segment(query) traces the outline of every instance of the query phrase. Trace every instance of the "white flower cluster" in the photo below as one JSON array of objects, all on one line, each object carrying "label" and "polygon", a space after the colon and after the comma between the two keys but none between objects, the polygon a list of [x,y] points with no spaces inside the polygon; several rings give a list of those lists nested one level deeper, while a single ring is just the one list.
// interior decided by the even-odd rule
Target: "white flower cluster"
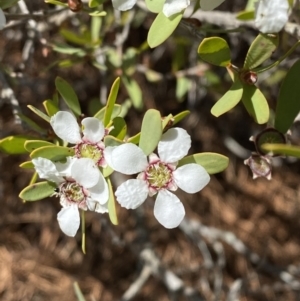
[{"label": "white flower cluster", "polygon": [[54,162],[44,158],[36,158],[32,160],[39,177],[55,183],[57,187],[54,194],[59,197],[62,208],[57,217],[61,229],[67,236],[75,236],[80,225],[80,218],[79,209],[95,211],[101,213],[107,212],[109,193],[108,185],[99,168],[108,165],[116,171],[128,175],[138,174],[137,178],[128,180],[119,186],[115,192],[116,198],[122,207],[129,209],[134,209],[141,205],[147,198],[157,195],[154,207],[154,216],[165,228],[173,228],[178,226],[184,217],[185,213],[184,207],[180,200],[173,192],[179,188],[188,193],[196,193],[208,184],[210,177],[203,167],[195,163],[183,165],[177,168],[178,161],[186,156],[191,145],[191,139],[185,130],[178,128],[173,128],[164,133],[157,147],[158,156],[154,153],[147,157],[139,147],[131,143],[127,143],[114,147],[104,147],[103,138],[106,132],[103,125],[97,118],[86,118],[82,120],[83,129],[82,133],[74,116],[70,113],[60,111],[51,118],[50,122],[54,131],[58,137],[74,145],[75,157],[67,157],[66,163]]}]

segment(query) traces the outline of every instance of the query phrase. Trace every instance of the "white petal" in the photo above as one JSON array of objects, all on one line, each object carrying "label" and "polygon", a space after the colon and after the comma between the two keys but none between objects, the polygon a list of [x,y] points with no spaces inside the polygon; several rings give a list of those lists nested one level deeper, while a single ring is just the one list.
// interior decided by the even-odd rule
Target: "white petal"
[{"label": "white petal", "polygon": [[81,141],[80,130],[80,129],[75,117],[70,113],[65,111],[59,111],[59,112],[52,116],[50,120],[51,125],[53,129],[57,136],[63,140],[73,144],[79,143]]},{"label": "white petal", "polygon": [[87,203],[89,210],[94,211],[100,213],[107,213],[108,211],[108,203],[106,203],[102,205],[100,203],[90,200],[88,201],[87,202]]},{"label": "white petal", "polygon": [[128,180],[120,185],[117,189],[115,193],[117,200],[121,206],[126,208],[127,209],[135,209],[139,206],[146,200],[148,193],[148,188],[146,182],[142,180],[136,179],[130,179],[132,180]]},{"label": "white petal", "polygon": [[6,23],[6,18],[3,11],[2,10],[1,8],[0,11],[0,30],[1,30],[5,27]]},{"label": "white petal", "polygon": [[166,163],[172,163],[176,162],[186,156],[191,145],[191,140],[190,136],[184,129],[180,128],[172,128],[162,135],[161,141],[158,144],[158,153],[161,160]]},{"label": "white petal", "polygon": [[63,232],[67,235],[73,237],[75,236],[79,228],[80,224],[80,217],[78,208],[75,204],[71,206],[64,208],[63,207],[59,213],[58,212],[57,219],[60,227]]},{"label": "white petal", "polygon": [[82,124],[84,127],[83,132],[84,136],[83,138],[91,142],[96,143],[102,140],[103,136],[104,138],[105,131],[103,123],[101,122],[96,118],[92,117],[87,117],[89,118],[85,118],[82,120]]},{"label": "white petal", "polygon": [[112,0],[113,7],[118,10],[125,11],[130,9],[135,5],[136,1],[137,0]]},{"label": "white petal", "polygon": [[77,182],[85,188],[90,188],[94,186],[98,183],[100,175],[100,172],[98,168],[95,164],[93,160],[89,158],[81,158],[76,160],[73,164],[71,168],[71,177]]},{"label": "white petal", "polygon": [[169,17],[175,14],[180,12],[189,6],[190,2],[189,0],[166,0],[164,5],[163,8],[163,12],[166,17]]},{"label": "white petal", "polygon": [[99,173],[99,179],[98,183],[94,186],[88,189],[89,193],[90,191],[90,196],[94,201],[98,202],[102,205],[108,202],[109,192],[107,183],[101,173]]},{"label": "white petal", "polygon": [[116,171],[129,175],[135,174],[145,170],[148,165],[147,158],[146,156],[140,148],[134,144],[130,143],[126,143],[116,147],[107,147],[104,151],[104,155],[107,161],[108,165],[112,167]]},{"label": "white petal", "polygon": [[259,30],[263,33],[273,33],[278,32],[284,27],[288,20],[288,13],[289,5],[287,0],[261,0],[255,4],[255,24]]},{"label": "white petal", "polygon": [[193,163],[191,164],[187,164],[180,167],[176,169],[173,173],[174,179],[179,188],[188,193],[195,193],[199,191],[205,187],[209,182],[210,181],[210,177],[206,170],[201,166],[197,164]]},{"label": "white petal", "polygon": [[219,5],[225,1],[226,0],[201,0],[200,2],[200,6],[203,11],[210,11],[214,9],[219,6]]},{"label": "white petal", "polygon": [[35,169],[38,174],[40,178],[52,181],[56,183],[60,183],[63,179],[59,174],[54,163],[53,162],[49,160],[44,158],[39,157],[37,158],[32,159]]},{"label": "white petal", "polygon": [[74,162],[78,160],[78,158],[74,157],[67,157],[65,163],[57,162],[55,164],[57,170],[61,176],[70,177],[71,175],[71,168],[74,163]]},{"label": "white petal", "polygon": [[185,215],[185,210],[183,205],[177,196],[167,190],[163,190],[159,192],[155,202],[154,209],[154,215],[160,224],[169,229],[177,227],[183,219]]}]

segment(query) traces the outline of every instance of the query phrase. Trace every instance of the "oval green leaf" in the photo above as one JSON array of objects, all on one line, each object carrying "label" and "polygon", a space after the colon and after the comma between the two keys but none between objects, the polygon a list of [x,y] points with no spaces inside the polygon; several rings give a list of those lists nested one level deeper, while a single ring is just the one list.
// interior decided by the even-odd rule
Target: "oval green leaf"
[{"label": "oval green leaf", "polygon": [[116,137],[118,139],[122,140],[125,138],[127,131],[127,125],[125,121],[122,117],[117,117],[113,119],[113,128],[110,132],[109,134],[112,136]]},{"label": "oval green leaf", "polygon": [[298,60],[290,69],[287,74],[281,86],[277,103],[275,117],[275,128],[282,133],[286,133],[293,123],[300,110],[300,80],[299,82],[300,74],[300,60]]},{"label": "oval green leaf", "polygon": [[255,68],[260,65],[269,58],[270,58],[273,52],[274,52],[278,45],[279,40],[278,35],[272,34],[259,34],[256,38],[252,43],[249,49],[244,62],[244,66],[243,69],[247,70],[251,70]]},{"label": "oval green leaf", "polygon": [[26,169],[30,169],[34,168],[34,163],[33,165],[32,161],[27,161],[22,163],[18,166],[21,168]]},{"label": "oval green leaf", "polygon": [[[112,114],[111,115],[111,119],[113,119],[118,116],[121,112],[122,107],[120,106],[122,105],[116,104],[115,104],[113,108]],[[98,111],[94,116],[96,118],[103,122],[104,120],[104,118],[106,107],[104,107]]]},{"label": "oval green leaf", "polygon": [[5,153],[8,154],[21,154],[28,153],[24,145],[26,141],[36,139],[35,137],[26,136],[20,135],[16,135],[14,136],[9,136],[4,138],[0,140],[0,151]]},{"label": "oval green leaf", "polygon": [[110,93],[108,97],[107,103],[105,107],[104,120],[104,126],[106,127],[109,123],[111,121],[111,117],[113,112],[114,107],[117,97],[119,89],[120,82],[120,78],[118,77],[114,82],[111,88]]},{"label": "oval green leaf", "polygon": [[74,156],[75,152],[74,153],[74,149],[66,147],[52,145],[50,146],[44,146],[37,149],[32,152],[31,152],[30,156],[31,158],[35,158],[40,157],[55,161],[58,161],[63,159],[67,157],[68,156]]},{"label": "oval green leaf", "polygon": [[231,62],[231,58],[230,49],[227,43],[224,39],[217,37],[211,37],[203,39],[198,48],[198,53],[201,59],[211,64],[223,67],[227,67]]},{"label": "oval green leaf", "polygon": [[149,30],[147,38],[147,41],[150,47],[152,48],[156,47],[161,44],[171,35],[178,25],[183,16],[183,12],[175,14],[169,18],[164,15],[163,12],[159,12],[159,13],[153,22]]},{"label": "oval green leaf", "polygon": [[59,110],[58,106],[51,100],[45,100],[43,103],[43,105],[47,113],[50,117],[56,114]]},{"label": "oval green leaf", "polygon": [[295,157],[300,158],[300,147],[298,146],[289,145],[285,144],[275,144],[265,143],[267,144],[262,144],[261,147],[266,151],[268,151],[277,154],[291,156]]},{"label": "oval green leaf", "polygon": [[108,208],[110,221],[115,225],[118,225],[118,220],[116,208],[115,203],[115,198],[114,193],[111,182],[108,178],[107,183],[108,181],[109,193]]},{"label": "oval green leaf", "polygon": [[165,0],[145,0],[146,5],[149,10],[150,11],[154,13],[158,13],[162,11]]},{"label": "oval green leaf", "polygon": [[25,149],[29,152],[35,151],[34,150],[44,146],[50,146],[50,145],[54,146],[54,144],[50,142],[42,140],[29,140],[24,143],[24,145]]},{"label": "oval green leaf", "polygon": [[46,114],[42,112],[38,109],[31,105],[27,105],[28,108],[37,115],[49,123],[50,123],[50,117],[46,115]]},{"label": "oval green leaf", "polygon": [[50,196],[54,193],[54,189],[58,186],[57,185],[51,182],[39,182],[26,187],[20,192],[19,197],[24,200],[27,201],[37,201],[45,198]]},{"label": "oval green leaf", "polygon": [[124,85],[127,91],[130,98],[135,109],[140,110],[144,107],[143,106],[142,92],[137,82],[132,78],[126,77],[128,76],[123,76],[122,79]]},{"label": "oval green leaf", "polygon": [[57,90],[64,100],[67,105],[72,111],[76,116],[79,116],[81,114],[81,110],[78,98],[74,90],[70,84],[66,81],[60,77],[56,77],[55,81],[55,85]]},{"label": "oval green leaf", "polygon": [[226,92],[217,102],[212,108],[210,113],[216,117],[217,117],[229,111],[237,105],[240,101],[242,97],[243,93],[243,87],[241,81],[238,79],[236,79],[229,91]]},{"label": "oval green leaf", "polygon": [[162,123],[161,116],[159,111],[153,109],[149,109],[145,114],[143,120],[141,129],[141,133],[139,142],[139,146],[143,151],[146,155],[150,155],[154,150],[157,146],[161,138],[163,129],[162,128]]},{"label": "oval green leaf", "polygon": [[184,165],[192,163],[195,163],[200,165],[205,168],[205,169],[209,174],[213,174],[218,173],[224,171],[227,167],[229,163],[229,158],[220,154],[216,153],[204,152],[206,153],[200,153],[189,156],[186,157],[179,161],[178,166],[178,167]]},{"label": "oval green leaf", "polygon": [[258,124],[263,124],[268,122],[270,113],[268,103],[266,99],[260,90],[254,85],[250,85],[244,84],[243,87],[243,91],[242,100],[245,107],[248,112],[254,119]]}]

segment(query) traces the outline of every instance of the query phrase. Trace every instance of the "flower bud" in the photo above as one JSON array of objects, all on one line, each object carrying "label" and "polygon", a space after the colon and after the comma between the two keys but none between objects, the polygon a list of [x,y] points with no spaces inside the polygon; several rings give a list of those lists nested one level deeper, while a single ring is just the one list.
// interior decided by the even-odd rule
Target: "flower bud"
[{"label": "flower bud", "polygon": [[78,12],[82,10],[83,6],[83,4],[81,0],[68,0],[68,6],[70,10],[74,12]]},{"label": "flower bud", "polygon": [[268,157],[259,155],[260,154],[253,153],[249,158],[244,161],[244,164],[249,166],[253,174],[253,179],[255,179],[259,177],[264,177],[268,179],[269,180],[271,180],[272,176],[271,174],[272,168],[271,162],[269,158]]}]

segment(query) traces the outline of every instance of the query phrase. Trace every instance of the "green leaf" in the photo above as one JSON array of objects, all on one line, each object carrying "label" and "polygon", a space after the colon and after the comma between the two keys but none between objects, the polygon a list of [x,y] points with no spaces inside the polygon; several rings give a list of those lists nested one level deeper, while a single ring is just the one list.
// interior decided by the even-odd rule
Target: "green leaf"
[{"label": "green leaf", "polygon": [[156,47],[164,42],[173,32],[178,25],[183,16],[183,12],[175,14],[169,18],[164,15],[163,12],[160,12],[155,19],[152,24],[149,30],[148,34],[147,41],[150,47],[152,48]]},{"label": "green leaf", "polygon": [[134,107],[135,109],[140,110],[143,108],[142,92],[139,86],[135,80],[131,78],[124,76],[123,75],[122,80],[127,91]]},{"label": "green leaf", "polygon": [[18,115],[22,121],[28,125],[29,127],[30,128],[40,134],[43,135],[47,134],[47,130],[44,129],[39,126],[38,124],[28,117],[24,115],[19,113]]},{"label": "green leaf", "polygon": [[55,81],[55,85],[57,90],[64,100],[67,105],[72,111],[76,116],[79,116],[81,114],[81,110],[77,95],[76,94],[71,85],[66,81],[60,77],[56,77]]},{"label": "green leaf", "polygon": [[54,146],[54,144],[50,142],[42,140],[29,140],[24,143],[24,145],[25,149],[29,152],[31,152],[38,148],[45,146]]},{"label": "green leaf", "polygon": [[254,85],[250,85],[244,84],[243,87],[244,87],[242,99],[244,105],[249,114],[251,115],[258,124],[263,124],[268,122],[270,113],[268,103],[261,91]]},{"label": "green leaf", "polygon": [[127,131],[127,125],[125,121],[122,117],[117,117],[113,119],[113,128],[110,132],[109,134],[112,136],[116,137],[118,139],[122,140],[125,138]]},{"label": "green leaf", "polygon": [[176,90],[176,97],[180,102],[183,101],[184,96],[185,96],[190,89],[191,89],[192,83],[191,79],[190,79],[186,77],[179,77],[178,79],[177,77]]},{"label": "green leaf", "polygon": [[27,105],[27,107],[37,115],[49,123],[50,123],[50,117],[46,115],[46,114],[42,112],[38,109],[31,105]]},{"label": "green leaf", "polygon": [[18,166],[21,168],[26,169],[30,169],[34,168],[34,163],[33,165],[32,161],[27,161],[22,163]]},{"label": "green leaf", "polygon": [[90,8],[93,8],[103,4],[104,1],[102,0],[89,0],[89,3],[88,4]]},{"label": "green leaf", "polygon": [[226,169],[229,163],[229,158],[220,154],[216,153],[204,152],[206,153],[200,153],[189,156],[186,157],[179,161],[178,166],[178,167],[184,165],[192,163],[195,163],[200,165],[205,168],[205,169],[209,174],[213,174],[221,172]]},{"label": "green leaf", "polygon": [[211,37],[203,39],[198,48],[198,53],[201,59],[214,65],[220,66],[222,67],[226,67],[231,64],[231,60],[230,49],[227,43],[224,39],[217,37]]},{"label": "green leaf", "polygon": [[68,7],[68,4],[66,3],[60,2],[62,1],[52,0],[44,0],[46,4],[47,3],[52,4],[65,7]]},{"label": "green leaf", "polygon": [[261,146],[265,151],[269,151],[274,153],[277,154],[291,156],[295,157],[300,158],[300,147],[298,146],[289,145],[285,144],[275,144],[266,143],[261,145]]},{"label": "green leaf", "polygon": [[160,13],[162,11],[165,0],[145,0],[146,5],[149,10],[150,11],[154,13]]},{"label": "green leaf", "polygon": [[118,225],[118,220],[116,208],[115,203],[115,198],[114,193],[110,179],[107,179],[109,189],[109,193],[108,208],[110,221],[115,225]]},{"label": "green leaf", "polygon": [[43,103],[43,105],[47,113],[50,117],[56,114],[59,110],[58,106],[51,100],[45,100]]},{"label": "green leaf", "polygon": [[300,110],[300,85],[299,81],[300,69],[300,60],[299,60],[291,67],[282,83],[279,93],[276,109],[275,118],[275,128],[282,133],[286,133],[293,123]]},{"label": "green leaf", "polygon": [[123,141],[115,137],[110,135],[106,135],[104,138],[104,143],[106,147],[109,146],[118,146],[124,143]]},{"label": "green leaf", "polygon": [[107,103],[105,107],[104,120],[104,126],[106,127],[109,123],[111,121],[111,117],[113,112],[114,107],[117,97],[119,89],[120,82],[120,78],[118,77],[114,82],[111,88],[110,93],[108,97]]},{"label": "green leaf", "polygon": [[24,146],[25,142],[29,140],[36,139],[35,137],[26,136],[22,135],[16,135],[14,136],[9,136],[4,138],[0,140],[0,151],[9,154],[21,154],[28,153]]},{"label": "green leaf", "polygon": [[190,111],[188,110],[184,110],[186,111],[183,111],[177,114],[172,118],[174,118],[173,125],[175,125],[182,120],[188,115],[190,114]]},{"label": "green leaf", "polygon": [[159,111],[153,109],[149,109],[145,114],[143,120],[141,130],[141,134],[139,142],[139,146],[143,151],[146,155],[148,155],[152,153],[157,146],[159,141],[160,141],[162,134],[162,121],[161,116]]},{"label": "green leaf", "polygon": [[276,49],[278,45],[279,40],[278,35],[272,34],[259,34],[256,38],[252,43],[250,47],[246,56],[243,69],[247,70],[251,70],[255,68],[260,65],[269,58],[270,58],[273,53]]},{"label": "green leaf", "polygon": [[86,51],[80,48],[74,47],[72,47],[66,44],[58,43],[56,43],[52,45],[53,50],[60,53],[72,55],[76,55],[80,57],[82,57],[86,55],[87,53]]},{"label": "green leaf", "polygon": [[40,157],[55,161],[61,160],[67,157],[68,156],[74,156],[74,149],[66,147],[59,146],[53,145],[49,145],[51,146],[44,146],[37,149],[33,151],[30,155],[31,158],[35,158]]},{"label": "green leaf", "polygon": [[95,17],[103,17],[107,15],[107,12],[105,11],[96,11],[89,13],[90,16]]},{"label": "green leaf", "polygon": [[240,101],[242,97],[243,93],[243,87],[241,81],[237,78],[236,78],[229,91],[226,92],[217,102],[212,108],[210,113],[216,117],[217,117],[229,111],[237,105]]},{"label": "green leaf", "polygon": [[29,186],[28,186],[20,192],[19,197],[24,200],[27,201],[37,201],[45,198],[51,196],[54,192],[55,188],[57,187],[55,183],[44,181],[46,182],[41,182],[33,184]]},{"label": "green leaf", "polygon": [[11,7],[16,4],[19,0],[1,0],[0,3],[0,8],[2,9],[6,9]]},{"label": "green leaf", "polygon": [[60,35],[62,35],[66,41],[72,43],[72,44],[76,44],[82,46],[90,45],[91,41],[90,37],[87,37],[83,35],[78,35],[78,34],[66,29],[62,29],[59,31]]},{"label": "green leaf", "polygon": [[[111,119],[113,119],[119,115],[121,111],[121,105],[117,104],[115,104],[113,108],[112,114],[111,115]],[[106,107],[104,107],[98,111],[94,116],[96,118],[103,122],[104,120],[104,118]]]},{"label": "green leaf", "polygon": [[244,10],[246,11],[242,11],[237,14],[236,17],[238,20],[247,21],[252,20],[256,17],[255,16],[254,10]]}]

